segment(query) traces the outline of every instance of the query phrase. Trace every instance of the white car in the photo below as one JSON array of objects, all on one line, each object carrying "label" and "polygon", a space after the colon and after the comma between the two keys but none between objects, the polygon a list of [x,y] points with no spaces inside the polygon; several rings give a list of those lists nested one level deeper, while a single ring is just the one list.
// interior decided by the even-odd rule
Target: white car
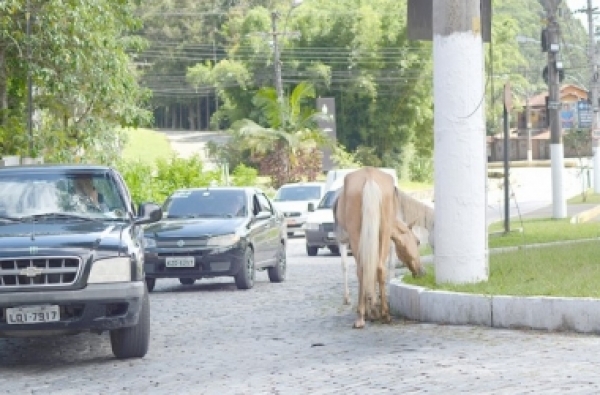
[{"label": "white car", "polygon": [[321,199],[325,192],[325,183],[321,182],[301,182],[299,183],[292,183],[281,186],[276,193],[273,199],[273,204],[278,211],[282,212],[285,217],[288,231],[287,232],[288,237],[293,236],[295,232],[303,232],[303,225],[305,224],[308,213],[309,202],[316,206]]},{"label": "white car", "polygon": [[311,207],[310,213],[304,226],[305,231],[306,251],[309,256],[313,256],[317,255],[319,248],[328,248],[333,254],[338,255],[339,250],[334,231],[334,218],[332,209],[334,201],[336,200],[339,190],[343,184],[343,178],[334,183],[330,190],[324,196],[316,207]]}]

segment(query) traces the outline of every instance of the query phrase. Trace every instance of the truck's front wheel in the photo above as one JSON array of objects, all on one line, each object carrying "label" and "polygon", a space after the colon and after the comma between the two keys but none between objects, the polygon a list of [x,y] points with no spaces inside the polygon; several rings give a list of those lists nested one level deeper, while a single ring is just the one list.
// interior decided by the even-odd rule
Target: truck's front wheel
[{"label": "truck's front wheel", "polygon": [[154,278],[150,278],[146,277],[145,280],[147,287],[149,292],[152,292],[154,290],[156,282],[156,279]]},{"label": "truck's front wheel", "polygon": [[135,326],[116,329],[110,331],[110,337],[112,350],[115,357],[120,359],[133,358],[141,358],[145,356],[149,348],[150,332],[150,310],[148,293],[146,292],[142,301],[142,308],[140,312],[138,322]]}]

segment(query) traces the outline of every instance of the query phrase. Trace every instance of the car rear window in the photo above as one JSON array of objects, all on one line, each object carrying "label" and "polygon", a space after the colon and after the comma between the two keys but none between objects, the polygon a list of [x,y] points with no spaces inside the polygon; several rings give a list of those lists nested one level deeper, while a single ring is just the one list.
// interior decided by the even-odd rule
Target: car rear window
[{"label": "car rear window", "polygon": [[293,186],[283,187],[279,189],[275,196],[273,200],[276,201],[296,201],[317,200],[321,198],[321,187],[317,185],[308,186],[304,185],[297,186]]}]

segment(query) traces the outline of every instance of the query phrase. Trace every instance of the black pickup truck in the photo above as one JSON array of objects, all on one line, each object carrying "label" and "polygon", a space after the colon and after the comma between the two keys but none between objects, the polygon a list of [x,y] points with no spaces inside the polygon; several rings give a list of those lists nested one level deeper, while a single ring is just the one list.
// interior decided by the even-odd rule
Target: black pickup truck
[{"label": "black pickup truck", "polygon": [[150,310],[148,292],[144,279],[143,225],[161,220],[162,210],[157,204],[146,203],[134,208],[129,191],[121,175],[111,167],[83,165],[37,165],[0,167],[0,337],[22,337],[75,334],[84,331],[109,332],[113,353],[118,358],[141,358],[148,352],[150,333]]}]

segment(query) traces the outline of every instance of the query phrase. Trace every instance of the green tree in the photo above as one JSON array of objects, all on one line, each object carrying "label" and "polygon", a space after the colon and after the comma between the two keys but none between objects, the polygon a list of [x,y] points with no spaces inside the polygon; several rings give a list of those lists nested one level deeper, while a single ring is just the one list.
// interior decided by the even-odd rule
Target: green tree
[{"label": "green tree", "polygon": [[278,99],[274,88],[263,88],[253,97],[253,104],[257,111],[257,118],[253,119],[246,118],[235,122],[232,126],[232,130],[245,140],[246,146],[250,149],[256,160],[261,162],[263,173],[272,177],[273,186],[277,188],[284,183],[298,180],[302,175],[301,170],[306,167],[314,167],[311,162],[301,162],[302,159],[321,162],[319,157],[303,155],[307,150],[314,153],[316,148],[327,143],[325,136],[317,126],[317,120],[325,115],[315,110],[312,101],[315,97],[315,89],[310,83],[302,82],[296,86],[290,95],[281,102]]},{"label": "green tree", "polygon": [[364,166],[357,157],[355,153],[348,152],[345,147],[341,143],[337,143],[333,150],[332,159],[333,163],[339,168],[358,168]]},{"label": "green tree", "polygon": [[139,27],[139,21],[134,17],[132,1],[83,0],[75,2],[30,0],[31,34],[26,35],[26,0],[0,1],[0,67],[0,98],[0,111],[3,115],[0,121],[0,142],[3,154],[27,154],[29,140],[24,127],[14,128],[17,118],[25,126],[27,81],[25,72],[30,69],[34,94],[34,105],[37,121],[34,139],[34,154],[41,154],[49,161],[73,161],[84,156],[85,160],[109,162],[119,154],[116,148],[120,127],[127,126],[135,127],[150,121],[149,112],[142,107],[149,92],[140,88],[128,52],[140,49],[143,43],[130,33]]}]

